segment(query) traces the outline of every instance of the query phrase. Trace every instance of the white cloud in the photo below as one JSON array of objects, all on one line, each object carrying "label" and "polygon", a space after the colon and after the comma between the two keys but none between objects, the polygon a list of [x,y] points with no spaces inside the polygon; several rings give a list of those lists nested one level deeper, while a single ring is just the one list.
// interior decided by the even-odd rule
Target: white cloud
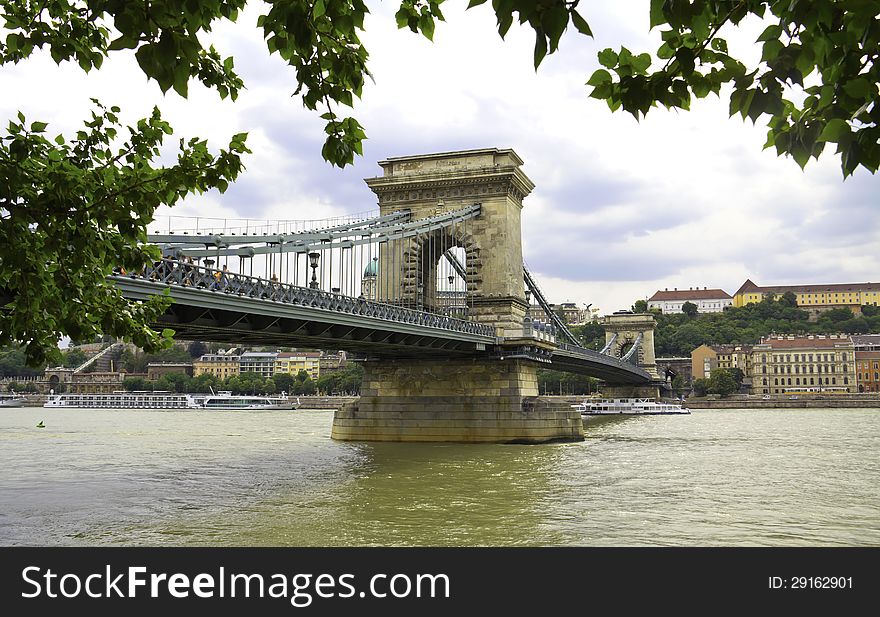
[{"label": "white cloud", "polygon": [[[760,284],[875,281],[880,270],[877,178],[861,172],[844,184],[837,159],[829,152],[802,172],[794,162],[762,150],[767,128],[728,117],[726,100],[711,96],[693,103],[691,113],[653,109],[641,123],[622,112],[612,114],[603,103],[589,98],[585,81],[598,65],[594,54],[603,47],[625,45],[636,52],[657,48],[658,32],[648,32],[647,2],[585,4],[582,11],[596,32],[595,41],[567,32],[558,54],[546,58],[537,74],[532,67],[533,34],[515,25],[503,43],[497,35],[492,11],[487,5],[465,12],[460,4],[446,3],[447,24],[438,24],[434,43],[395,27],[393,2],[374,6],[364,35],[376,84],[368,83],[352,114],[363,123],[369,136],[364,158],[345,170],[333,169],[319,157],[324,130],[318,116],[303,109],[294,92],[294,72],[267,52],[255,22],[260,6],[252,3],[235,24],[220,24],[208,37],[224,56],[231,53],[247,86],[235,104],[192,82],[190,99],[161,95],[155,82],[147,82],[130,54],[115,54],[100,71],[86,75],[73,65],[56,66],[44,55],[0,70],[1,90],[0,117],[8,118],[21,108],[32,119],[52,120],[50,131],[73,131],[88,112],[90,96],[121,106],[128,122],[147,114],[155,103],[181,135],[200,135],[219,148],[236,132],[248,131],[253,154],[246,158],[247,172],[224,196],[214,193],[190,199],[174,210],[173,215],[306,219],[360,212],[374,208],[376,199],[361,180],[381,173],[375,161],[391,156],[480,147],[514,147],[537,188],[524,204],[523,227],[525,255],[549,298],[617,310],[664,287],[719,286],[732,293],[747,276]],[[751,42],[763,26],[755,20],[727,36],[731,47],[754,60],[761,50]]]}]

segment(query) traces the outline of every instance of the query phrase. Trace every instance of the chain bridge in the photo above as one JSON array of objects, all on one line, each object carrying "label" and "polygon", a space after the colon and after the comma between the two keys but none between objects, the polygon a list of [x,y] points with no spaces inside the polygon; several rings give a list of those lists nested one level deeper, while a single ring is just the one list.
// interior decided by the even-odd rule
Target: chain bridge
[{"label": "chain bridge", "polygon": [[[536,370],[541,367],[582,373],[603,379],[606,395],[656,393],[652,315],[624,313],[605,317],[606,345],[601,351],[585,349],[550,306],[522,259],[520,215],[524,199],[535,186],[521,170],[522,160],[511,149],[484,149],[386,159],[379,163],[385,174],[365,181],[378,198],[379,210],[325,221],[239,221],[176,217],[155,221],[148,239],[162,248],[164,258],[140,273],[116,273],[112,278],[127,298],[140,300],[168,290],[174,302],[155,326],[174,328],[177,338],[254,345],[314,347],[355,351],[365,368],[360,400],[335,413],[333,438],[357,440],[531,442],[584,438],[580,415],[538,396]],[[545,318],[537,321],[528,316],[532,300],[543,310]]]}]

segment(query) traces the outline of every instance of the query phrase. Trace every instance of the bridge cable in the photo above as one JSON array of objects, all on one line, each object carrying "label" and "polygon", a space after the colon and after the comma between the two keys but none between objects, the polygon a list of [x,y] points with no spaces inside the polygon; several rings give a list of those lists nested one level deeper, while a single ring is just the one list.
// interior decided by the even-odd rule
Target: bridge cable
[{"label": "bridge cable", "polygon": [[524,280],[528,288],[544,311],[561,334],[573,344],[579,346],[580,342],[570,331],[563,320],[551,309],[543,294],[538,287],[536,282],[524,264],[523,269]]}]

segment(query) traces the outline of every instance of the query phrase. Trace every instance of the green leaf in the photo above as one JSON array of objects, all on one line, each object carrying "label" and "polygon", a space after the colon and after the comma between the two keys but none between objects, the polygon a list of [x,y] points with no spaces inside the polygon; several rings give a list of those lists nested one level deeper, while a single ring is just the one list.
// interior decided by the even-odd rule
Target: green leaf
[{"label": "green leaf", "polygon": [[833,142],[838,143],[844,135],[848,137],[851,131],[849,124],[844,120],[835,118],[830,120],[825,126],[819,137],[819,141]]},{"label": "green leaf", "polygon": [[33,122],[30,127],[30,131],[34,133],[39,133],[43,132],[48,125],[48,123],[42,122]]},{"label": "green leaf", "polygon": [[561,7],[551,7],[543,12],[541,20],[541,28],[545,34],[549,41],[549,48],[551,53],[555,51],[558,47],[558,43],[568,24],[569,18],[569,14],[567,10]]},{"label": "green leaf", "polygon": [[811,154],[810,151],[799,144],[794,144],[792,147],[790,152],[793,157],[799,166],[803,169],[809,160]]},{"label": "green leaf", "polygon": [[592,37],[593,35],[591,29],[586,21],[576,10],[572,9],[571,12],[571,19],[573,24],[578,31],[583,34]]},{"label": "green leaf", "polygon": [[136,48],[139,42],[138,40],[127,36],[124,34],[112,41],[108,47],[108,51],[114,51],[124,49],[131,49]]},{"label": "green leaf", "polygon": [[649,29],[652,29],[657,26],[662,24],[667,23],[663,8],[666,0],[651,0],[650,5],[650,25]]},{"label": "green leaf", "polygon": [[774,24],[767,27],[762,33],[756,40],[756,42],[761,42],[765,41],[778,40],[782,33],[782,28],[778,24]]},{"label": "green leaf", "polygon": [[534,64],[536,71],[547,52],[547,44],[545,36],[541,29],[536,29],[536,40],[534,52]]},{"label": "green leaf", "polygon": [[594,86],[598,86],[604,84],[612,82],[612,77],[608,71],[604,69],[597,69],[592,75],[586,85]]},{"label": "green leaf", "polygon": [[761,61],[766,62],[770,62],[779,56],[779,53],[783,50],[784,46],[779,40],[773,39],[764,43],[762,54]]},{"label": "green leaf", "polygon": [[870,82],[866,79],[862,77],[858,77],[845,83],[843,87],[844,91],[851,97],[858,99],[869,99],[872,95],[872,88]]},{"label": "green leaf", "polygon": [[469,5],[468,3],[467,9],[469,9],[479,5],[483,4],[488,0],[470,0]]},{"label": "green leaf", "polygon": [[681,71],[684,76],[687,76],[693,72],[695,67],[694,55],[693,50],[686,47],[681,47],[675,52],[675,57],[681,67]]},{"label": "green leaf", "polygon": [[420,16],[419,21],[419,26],[424,36],[429,40],[433,41],[433,37],[435,26],[434,21],[430,14],[426,13]]},{"label": "green leaf", "polygon": [[607,49],[603,50],[598,53],[598,59],[601,65],[609,68],[613,68],[617,65],[618,61],[618,54],[608,47]]},{"label": "green leaf", "polygon": [[642,73],[647,71],[651,64],[651,55],[647,53],[643,53],[635,56],[632,62],[632,66],[636,69],[637,72]]},{"label": "green leaf", "polygon": [[325,5],[324,0],[315,0],[312,12],[312,16],[316,19],[320,18],[326,13],[326,9]]}]

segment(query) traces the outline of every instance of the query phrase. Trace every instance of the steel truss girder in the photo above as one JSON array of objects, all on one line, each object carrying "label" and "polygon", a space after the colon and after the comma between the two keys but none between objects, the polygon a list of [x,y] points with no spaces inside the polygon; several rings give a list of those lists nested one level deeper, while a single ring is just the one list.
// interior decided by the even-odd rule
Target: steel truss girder
[{"label": "steel truss girder", "polygon": [[[248,248],[250,256],[262,254],[304,253],[347,248],[374,243],[380,243],[415,237],[435,230],[449,227],[478,216],[482,206],[478,203],[467,207],[415,221],[367,228],[340,236],[348,239],[333,238],[326,241],[317,241],[288,240],[283,236],[276,237],[276,242],[268,245]],[[214,249],[180,248],[180,255],[192,257],[231,256],[239,255],[240,248],[231,246],[232,242],[217,240],[226,247],[219,245]],[[243,241],[252,244],[253,239]],[[351,236],[360,236],[355,239]]]}]

